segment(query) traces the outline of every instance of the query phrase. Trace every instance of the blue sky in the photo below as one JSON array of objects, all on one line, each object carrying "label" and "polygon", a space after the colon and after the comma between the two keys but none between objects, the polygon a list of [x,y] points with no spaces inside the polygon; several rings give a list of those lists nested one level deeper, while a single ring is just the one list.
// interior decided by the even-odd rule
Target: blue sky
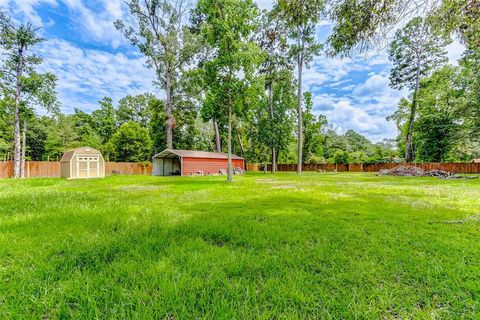
[{"label": "blue sky", "polygon": [[[49,39],[38,48],[38,53],[45,59],[40,70],[53,72],[59,77],[58,86],[59,97],[64,112],[71,112],[76,108],[86,111],[91,111],[98,108],[98,100],[105,96],[111,97],[116,101],[128,94],[132,95],[145,92],[151,92],[161,97],[163,93],[152,85],[154,78],[153,72],[145,67],[145,60],[139,52],[126,41],[113,25],[113,21],[127,14],[122,0],[0,0],[0,9],[7,10],[17,21],[29,21],[41,28],[43,36]],[[310,90],[314,97],[314,113],[326,115],[331,125],[339,132],[354,129],[375,141],[396,137],[396,130],[393,123],[387,122],[385,118],[393,112],[400,97],[406,93],[388,88],[388,76],[390,65],[384,48],[369,53],[342,59],[327,58],[322,55],[316,57],[305,72],[303,81],[305,90]],[[454,64],[464,49],[456,42],[448,47],[450,61]],[[330,30],[328,22],[318,26],[317,37],[321,42],[327,37]],[[271,2],[267,0],[256,0],[260,8],[268,8]]]}]

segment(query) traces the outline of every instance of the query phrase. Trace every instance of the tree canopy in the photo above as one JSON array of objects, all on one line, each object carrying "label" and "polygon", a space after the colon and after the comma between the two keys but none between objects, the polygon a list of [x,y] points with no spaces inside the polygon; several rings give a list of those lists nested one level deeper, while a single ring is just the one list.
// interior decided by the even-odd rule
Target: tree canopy
[{"label": "tree canopy", "polygon": [[[103,97],[86,112],[73,105],[70,113],[61,112],[56,93],[57,77],[51,73],[40,73],[42,60],[35,52],[36,45],[48,40],[41,37],[42,32],[30,24],[14,22],[4,11],[0,15],[0,158],[15,160],[15,175],[21,178],[24,159],[58,160],[66,149],[87,145],[101,150],[109,161],[149,161],[153,155],[167,148],[219,151],[243,156],[251,163],[272,163],[272,171],[276,171],[276,163],[298,163],[299,174],[303,163],[330,163],[412,161],[469,161],[480,156],[480,94],[479,5],[477,0],[385,0],[379,1],[357,0],[276,0],[270,10],[260,11],[253,0],[129,0],[125,2],[126,13],[114,26],[146,57],[147,66],[154,70],[155,91],[136,94],[128,92],[121,98]],[[397,139],[372,142],[360,133],[348,128],[338,129],[315,105],[315,94],[321,84],[304,88],[304,72],[320,54],[344,57],[359,51],[373,50],[390,39],[388,54],[391,63],[390,86],[405,93],[390,117],[399,131]],[[458,65],[449,65],[445,48],[455,36],[466,46]],[[331,33],[323,34],[319,24],[330,21]],[[232,182],[231,164],[227,179]]]}]

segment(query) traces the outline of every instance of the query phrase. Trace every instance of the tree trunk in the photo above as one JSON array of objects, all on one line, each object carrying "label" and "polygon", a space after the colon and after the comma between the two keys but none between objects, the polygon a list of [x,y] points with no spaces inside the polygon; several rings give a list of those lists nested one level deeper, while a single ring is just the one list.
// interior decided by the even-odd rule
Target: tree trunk
[{"label": "tree trunk", "polygon": [[167,101],[166,105],[167,125],[166,132],[167,148],[169,149],[173,149],[173,128],[174,124],[173,111],[172,101],[171,86],[171,76],[169,72],[167,72],[166,79],[166,97]]},{"label": "tree trunk", "polygon": [[25,167],[26,147],[26,134],[27,126],[26,115],[24,118],[22,132],[22,144],[21,157],[20,174],[20,178],[24,178],[25,176]]},{"label": "tree trunk", "polygon": [[221,153],[222,151],[221,143],[221,139],[219,131],[218,124],[216,119],[213,119],[213,123],[215,132],[215,136],[216,146],[217,152]]},{"label": "tree trunk", "polygon": [[227,176],[227,182],[233,182],[232,158],[232,104],[230,95],[229,94],[228,109],[228,158],[228,162],[227,171],[228,169]]},{"label": "tree trunk", "polygon": [[411,111],[409,117],[409,121],[407,130],[407,134],[405,148],[405,161],[408,162],[412,162],[413,158],[413,151],[412,147],[413,143],[413,128],[415,117],[417,106],[417,99],[416,97],[417,93],[414,93],[414,97],[413,99]]},{"label": "tree trunk", "polygon": [[19,59],[16,68],[16,90],[15,95],[14,118],[14,178],[20,178],[21,176],[20,167],[21,169],[21,157],[20,120],[20,107],[21,85],[21,80],[23,68],[23,54],[24,49],[22,46],[18,51],[18,55]]},{"label": "tree trunk", "polygon": [[303,119],[302,102],[301,104],[302,98],[302,82],[303,60],[303,56],[300,54],[298,54],[298,67],[297,65],[298,70],[297,101],[297,111],[298,127],[298,131],[297,135],[298,137],[298,159],[297,174],[302,174],[302,162],[303,154],[302,156],[303,140]]},{"label": "tree trunk", "polygon": [[268,92],[269,106],[271,125],[271,143],[272,165],[271,172],[274,173],[276,172],[276,150],[275,146],[273,129],[274,127],[274,122],[273,101],[273,84],[271,79],[268,86]]},{"label": "tree trunk", "polygon": [[409,162],[413,161],[413,127],[415,119],[418,102],[418,96],[420,77],[420,69],[421,67],[419,59],[417,59],[417,67],[415,83],[415,87],[413,97],[411,112],[410,111],[407,133],[405,148],[405,162]]},{"label": "tree trunk", "polygon": [[242,156],[245,160],[245,151],[243,143],[241,137],[240,133],[237,128],[236,133],[237,131],[237,139],[238,139],[241,151]]}]

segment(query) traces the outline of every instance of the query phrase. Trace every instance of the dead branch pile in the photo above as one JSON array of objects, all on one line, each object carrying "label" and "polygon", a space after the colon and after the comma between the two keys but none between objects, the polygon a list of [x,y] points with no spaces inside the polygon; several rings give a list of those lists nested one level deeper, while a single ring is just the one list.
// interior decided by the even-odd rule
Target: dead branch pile
[{"label": "dead branch pile", "polygon": [[470,177],[458,175],[452,173],[447,171],[435,169],[434,170],[426,171],[420,168],[413,166],[398,166],[391,169],[384,169],[380,171],[377,175],[382,176],[388,175],[393,176],[403,176],[426,177],[437,177],[443,179],[459,179],[466,178],[464,179],[473,178],[477,178],[479,177]]},{"label": "dead branch pile", "polygon": [[391,169],[385,169],[381,170],[378,174],[380,176],[388,175],[393,176],[415,176],[417,177],[425,175],[425,171],[420,168],[419,168],[412,166],[398,166]]}]

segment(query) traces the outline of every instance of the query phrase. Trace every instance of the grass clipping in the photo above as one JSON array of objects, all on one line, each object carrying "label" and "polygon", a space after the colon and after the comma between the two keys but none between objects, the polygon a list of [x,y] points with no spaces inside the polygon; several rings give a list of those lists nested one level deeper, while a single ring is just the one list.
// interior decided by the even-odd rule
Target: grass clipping
[{"label": "grass clipping", "polygon": [[398,166],[391,169],[383,169],[376,175],[381,176],[401,176],[424,177],[437,177],[443,179],[471,179],[480,177],[478,176],[467,176],[459,175],[446,171],[437,169],[426,171],[420,168],[413,166]]}]

